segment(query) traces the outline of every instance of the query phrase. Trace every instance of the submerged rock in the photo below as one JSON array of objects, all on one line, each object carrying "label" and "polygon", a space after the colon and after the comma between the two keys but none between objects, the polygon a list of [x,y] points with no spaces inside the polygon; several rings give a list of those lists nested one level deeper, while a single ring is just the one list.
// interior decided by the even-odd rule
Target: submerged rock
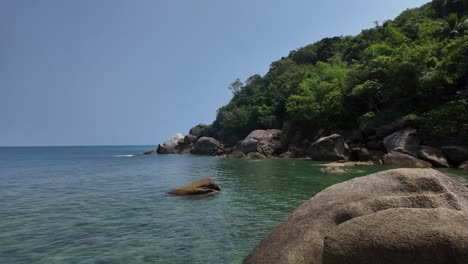
[{"label": "submerged rock", "polygon": [[228,155],[228,157],[237,158],[245,158],[246,156],[242,151],[238,150],[234,150],[233,152]]},{"label": "submerged rock", "polygon": [[322,169],[321,170],[321,171],[329,174],[333,174],[346,173],[347,171],[346,167],[344,166],[328,166]]},{"label": "submerged rock", "polygon": [[150,150],[145,152],[144,151],[143,155],[156,155],[157,153],[157,151],[155,150]]},{"label": "submerged rock", "polygon": [[468,189],[462,184],[453,180],[442,173],[431,169],[395,169],[353,179],[327,188],[300,206],[266,238],[245,258],[244,263],[299,264],[311,263],[315,264],[356,263],[406,264],[415,263],[465,263],[468,256]]},{"label": "submerged rock", "polygon": [[343,137],[337,134],[334,134],[327,137],[323,137],[319,139],[310,146],[309,151],[309,155],[312,160],[321,161],[329,161],[348,160],[349,153],[350,151],[348,146],[344,140]]},{"label": "submerged rock", "polygon": [[203,179],[196,181],[193,182],[181,187],[169,192],[169,194],[176,195],[195,195],[214,194],[220,191],[221,190],[219,186],[211,179],[207,178],[203,178]]},{"label": "submerged rock", "polygon": [[267,157],[260,153],[256,152],[250,152],[252,153],[248,153],[246,157],[250,159],[266,159]]}]

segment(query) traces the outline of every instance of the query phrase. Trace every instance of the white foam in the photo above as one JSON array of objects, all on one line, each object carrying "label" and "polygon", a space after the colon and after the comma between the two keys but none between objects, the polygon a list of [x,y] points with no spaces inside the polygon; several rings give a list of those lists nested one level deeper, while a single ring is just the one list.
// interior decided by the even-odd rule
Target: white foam
[{"label": "white foam", "polygon": [[112,157],[132,157],[135,155],[115,155]]}]

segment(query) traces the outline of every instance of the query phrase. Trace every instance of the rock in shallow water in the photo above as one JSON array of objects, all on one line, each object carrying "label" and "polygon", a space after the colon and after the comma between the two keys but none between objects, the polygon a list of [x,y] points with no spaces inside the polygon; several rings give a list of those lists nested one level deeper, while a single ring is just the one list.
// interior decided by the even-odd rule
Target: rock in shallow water
[{"label": "rock in shallow water", "polygon": [[421,159],[429,162],[435,166],[436,167],[444,167],[448,168],[449,166],[447,159],[444,154],[440,151],[430,147],[424,146],[419,149],[418,156]]},{"label": "rock in shallow water", "polygon": [[348,146],[344,140],[343,137],[337,134],[334,134],[327,137],[320,138],[309,147],[309,155],[312,160],[321,161],[329,161],[348,160],[349,153],[350,151]]},{"label": "rock in shallow water", "polygon": [[196,154],[205,155],[213,155],[224,152],[223,151],[223,147],[221,143],[217,140],[213,138],[209,137],[203,137],[199,139],[198,139],[193,148],[192,153]]},{"label": "rock in shallow water", "polygon": [[402,153],[398,152],[390,152],[384,156],[384,162],[386,165],[405,166],[410,167],[427,168],[432,167],[432,164],[428,162],[421,160],[407,154]]},{"label": "rock in shallow water", "polygon": [[315,264],[324,263],[435,263],[465,263],[468,256],[468,189],[462,184],[437,171],[430,169],[396,169],[358,178],[329,187],[300,206],[247,256],[243,263],[289,263],[300,264],[311,263]]},{"label": "rock in shallow water", "polygon": [[203,179],[196,181],[193,182],[169,192],[169,194],[176,195],[195,195],[214,194],[220,191],[221,190],[219,186],[211,179],[207,178],[203,178]]},{"label": "rock in shallow water", "polygon": [[176,148],[182,142],[183,142],[185,136],[183,134],[177,133],[177,134],[173,136],[168,140],[162,144],[159,145],[157,149],[157,153],[160,154],[175,154],[179,152]]}]

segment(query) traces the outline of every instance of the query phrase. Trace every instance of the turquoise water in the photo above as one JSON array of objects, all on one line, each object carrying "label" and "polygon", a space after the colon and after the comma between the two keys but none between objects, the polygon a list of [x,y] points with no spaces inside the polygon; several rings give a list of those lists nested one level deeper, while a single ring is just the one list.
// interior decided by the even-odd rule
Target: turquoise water
[{"label": "turquoise water", "polygon": [[[350,174],[328,175],[320,171],[321,165],[312,161],[300,160],[244,160],[194,156],[167,155],[145,156],[137,155],[151,148],[147,146],[131,146],[127,147],[104,147],[0,148],[0,263],[239,263],[255,245],[300,204],[324,188],[336,183],[383,169],[383,167],[354,167]],[[221,185],[222,191],[219,195],[201,198],[174,197],[166,194],[169,190],[203,177],[210,177]]]}]

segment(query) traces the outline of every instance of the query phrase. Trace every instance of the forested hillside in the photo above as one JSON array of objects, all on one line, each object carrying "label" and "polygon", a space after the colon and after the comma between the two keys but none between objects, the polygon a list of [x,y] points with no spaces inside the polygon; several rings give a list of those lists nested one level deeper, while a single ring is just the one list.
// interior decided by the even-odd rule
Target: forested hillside
[{"label": "forested hillside", "polygon": [[[232,145],[255,129],[280,128],[289,139],[315,137],[319,131],[326,133],[338,132],[347,135],[353,135],[351,140],[364,141],[366,137],[372,137],[376,127],[404,122],[418,128],[423,141],[430,145],[468,143],[468,19],[468,0],[436,0],[419,8],[407,10],[393,20],[384,22],[355,36],[325,38],[315,43],[290,52],[288,56],[272,63],[269,72],[264,76],[254,75],[243,83],[232,83],[233,99],[218,110],[217,118],[210,127],[210,133],[228,145]],[[351,131],[361,131],[356,135]]]}]

